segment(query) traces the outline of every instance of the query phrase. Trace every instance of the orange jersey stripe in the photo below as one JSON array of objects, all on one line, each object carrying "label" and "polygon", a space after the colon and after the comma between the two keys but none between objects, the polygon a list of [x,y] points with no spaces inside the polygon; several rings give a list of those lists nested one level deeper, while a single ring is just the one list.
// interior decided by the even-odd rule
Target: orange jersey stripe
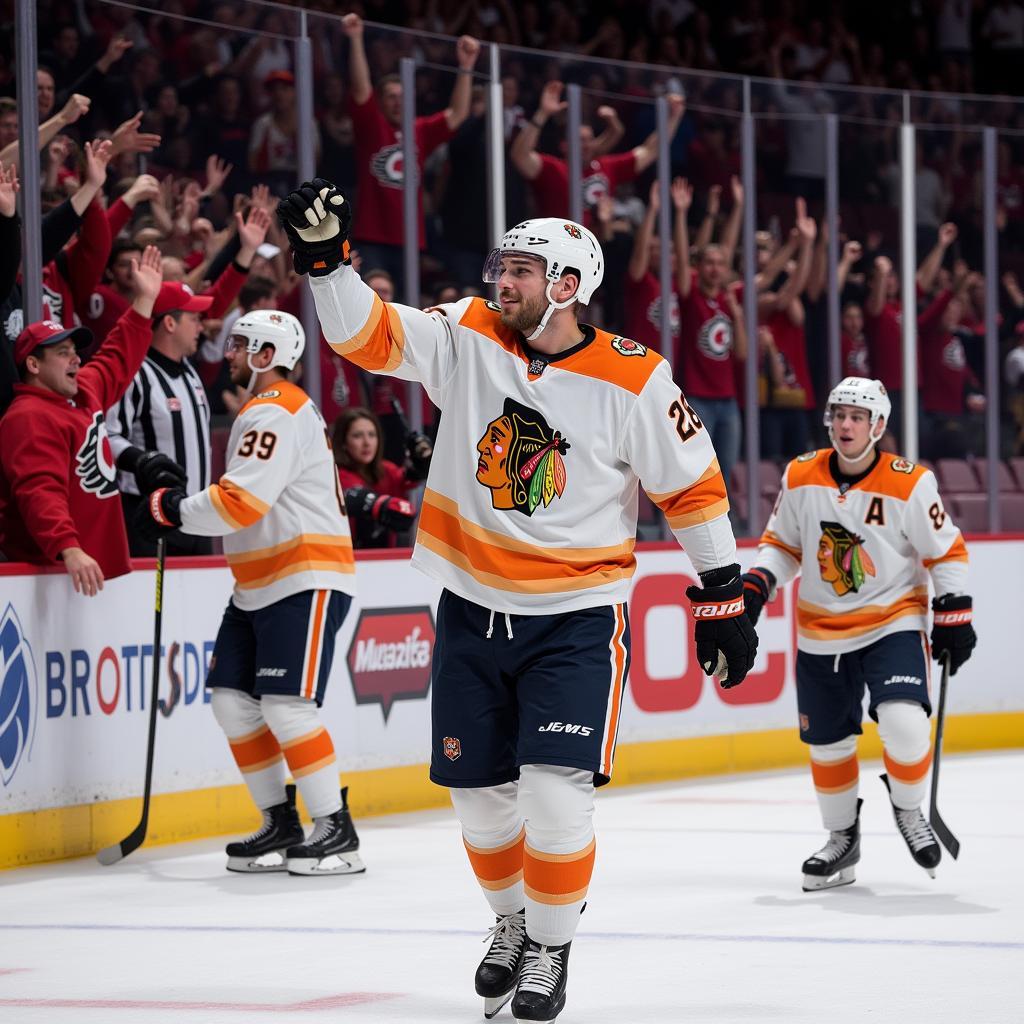
[{"label": "orange jersey stripe", "polygon": [[846,759],[838,762],[823,763],[811,760],[811,770],[815,787],[819,792],[834,793],[842,792],[857,784],[859,776],[859,765],[857,755],[855,754]]},{"label": "orange jersey stripe", "polygon": [[930,750],[919,762],[912,764],[905,764],[891,758],[887,752],[883,752],[883,761],[889,775],[894,779],[905,784],[911,785],[921,782],[927,774],[932,760],[932,752]]},{"label": "orange jersey stripe", "polygon": [[931,568],[933,565],[950,561],[968,561],[968,553],[961,533],[958,533],[955,539],[946,553],[939,557],[934,559],[923,559],[923,565],[927,568]]},{"label": "orange jersey stripe", "polygon": [[232,482],[228,477],[224,476],[220,481],[209,488],[210,498],[216,510],[227,523],[236,529],[241,529],[252,525],[269,511],[270,506],[254,495]]},{"label": "orange jersey stripe", "polygon": [[243,773],[259,771],[281,759],[281,750],[277,739],[265,724],[253,732],[229,741],[230,749],[239,768]]},{"label": "orange jersey stripe", "polygon": [[361,330],[350,339],[339,343],[329,342],[331,348],[340,355],[369,371],[389,373],[401,364],[405,345],[404,329],[397,310],[375,295],[369,318]]},{"label": "orange jersey stripe", "polygon": [[538,902],[553,905],[562,905],[578,901],[585,896],[592,875],[596,852],[596,840],[592,840],[582,851],[565,855],[541,853],[526,845],[524,860],[524,881],[527,894]]},{"label": "orange jersey stripe", "polygon": [[840,613],[802,601],[798,601],[797,612],[798,634],[806,638],[820,640],[834,640],[860,636],[887,625],[902,617],[927,614],[928,587],[917,587],[890,605],[867,605],[856,611]]},{"label": "orange jersey stripe", "polygon": [[300,778],[313,772],[332,762],[335,755],[332,741],[326,729],[320,727],[315,731],[282,744],[284,755],[294,778]]},{"label": "orange jersey stripe", "polygon": [[320,538],[311,542],[301,536],[269,550],[272,554],[262,555],[258,550],[228,557],[229,566],[240,589],[254,589],[266,586],[279,579],[299,572],[312,571],[335,572],[354,575],[355,565],[351,539],[347,537]]},{"label": "orange jersey stripe", "polygon": [[478,880],[489,888],[506,888],[521,879],[524,866],[525,828],[515,839],[499,847],[491,849],[476,847],[464,841],[471,865]]},{"label": "orange jersey stripe", "polygon": [[730,507],[724,478],[716,458],[699,479],[687,487],[674,492],[659,494],[648,492],[648,496],[662,511],[672,529],[683,529],[706,522],[728,513]]},{"label": "orange jersey stripe", "polygon": [[316,596],[311,614],[312,633],[306,654],[306,677],[303,689],[303,696],[312,700],[316,690],[316,681],[322,636],[324,611],[328,591],[318,590]]},{"label": "orange jersey stripe", "polygon": [[273,405],[281,407],[294,414],[310,400],[308,394],[295,384],[287,381],[281,381],[274,384],[272,388],[253,397],[247,402],[242,411],[253,405]]},{"label": "orange jersey stripe", "polygon": [[775,532],[766,530],[760,539],[759,543],[763,545],[768,545],[776,547],[783,551],[798,562],[801,561],[802,553],[800,549],[788,545],[782,541]]},{"label": "orange jersey stripe", "polygon": [[623,637],[625,630],[625,617],[622,605],[616,605],[615,610],[616,625],[611,645],[613,662],[610,701],[611,707],[601,765],[601,774],[610,776],[621,703],[621,697],[625,667],[625,651],[623,643]]}]

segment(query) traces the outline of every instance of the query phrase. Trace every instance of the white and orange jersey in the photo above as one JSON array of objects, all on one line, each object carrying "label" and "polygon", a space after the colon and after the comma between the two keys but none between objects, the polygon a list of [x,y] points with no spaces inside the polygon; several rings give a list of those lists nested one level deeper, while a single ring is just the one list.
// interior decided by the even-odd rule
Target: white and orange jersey
[{"label": "white and orange jersey", "polygon": [[305,590],[333,590],[355,594],[355,565],[348,519],[345,513],[326,425],[317,407],[299,387],[284,380],[252,398],[238,414],[229,437],[226,470],[220,481],[181,503],[182,528],[186,533],[224,537],[224,552],[235,579],[234,603],[243,610],[258,609]]},{"label": "white and orange jersey", "polygon": [[324,333],[333,350],[366,369],[421,382],[443,414],[425,492],[413,564],[464,598],[500,612],[546,614],[624,602],[634,568],[639,486],[664,510],[673,531],[700,572],[732,563],[736,559],[725,485],[710,439],[673,380],[669,366],[658,354],[634,342],[587,326],[582,343],[553,357],[530,358],[518,333],[501,324],[497,305],[473,297],[426,312],[383,301],[348,266],[310,281]]},{"label": "white and orange jersey", "polygon": [[943,506],[932,472],[889,453],[880,453],[874,469],[842,491],[833,474],[834,456],[831,448],[802,455],[786,467],[779,497],[760,542],[757,563],[771,571],[781,586],[802,571],[797,609],[798,648],[811,654],[833,654],[863,647],[897,631],[928,629],[929,573],[937,595],[965,591],[968,555],[962,536]]}]

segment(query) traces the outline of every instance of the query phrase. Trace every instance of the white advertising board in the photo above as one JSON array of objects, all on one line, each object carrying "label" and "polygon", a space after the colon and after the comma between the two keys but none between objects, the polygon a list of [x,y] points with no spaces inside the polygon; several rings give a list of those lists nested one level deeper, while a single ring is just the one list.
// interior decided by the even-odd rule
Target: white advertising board
[{"label": "white advertising board", "polygon": [[[143,569],[108,584],[98,599],[75,596],[66,575],[58,573],[16,575],[7,566],[0,587],[0,815],[135,796],[140,790],[144,763],[153,652],[153,571]],[[703,677],[693,660],[684,590],[695,575],[681,550],[650,546],[639,552],[631,599],[633,661],[620,727],[619,744],[795,727],[793,589],[770,606],[759,627],[761,646],[755,671],[741,687],[723,692]],[[429,759],[429,664],[438,587],[397,557],[359,560],[359,596],[339,634],[324,710],[343,772],[424,763]],[[153,791],[162,794],[238,783],[239,776],[206,701],[203,682],[232,580],[226,567],[215,562],[204,567],[170,567],[166,575],[161,652],[161,698]],[[1024,540],[976,541],[970,545],[976,628],[981,639],[975,656],[953,681],[950,713],[987,713],[1024,710],[1024,689],[1015,637],[1023,620],[1007,594],[1024,569]],[[743,548],[741,554],[748,565],[755,549]]]}]

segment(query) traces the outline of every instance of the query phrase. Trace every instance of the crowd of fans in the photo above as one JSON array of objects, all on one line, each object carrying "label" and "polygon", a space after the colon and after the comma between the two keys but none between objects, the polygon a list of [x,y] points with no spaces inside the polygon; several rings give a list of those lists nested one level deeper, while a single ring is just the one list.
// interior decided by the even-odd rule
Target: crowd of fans
[{"label": "crowd of fans", "polygon": [[[19,118],[38,119],[43,203],[44,319],[64,328],[88,327],[71,339],[85,366],[138,302],[140,284],[158,251],[162,289],[155,299],[146,360],[108,408],[105,426],[129,530],[138,496],[139,460],[154,448],[153,405],[163,393],[176,449],[165,453],[187,473],[189,494],[206,486],[223,456],[224,429],[247,396],[229,380],[223,354],[236,318],[256,308],[299,312],[300,291],[272,208],[297,177],[299,131],[312,131],[318,169],[355,200],[354,263],[382,299],[404,299],[400,56],[412,53],[428,65],[417,79],[422,306],[484,293],[479,271],[487,249],[486,104],[479,59],[483,40],[575,54],[548,63],[506,56],[503,84],[508,221],[568,211],[565,83],[585,86],[581,139],[585,220],[601,239],[607,259],[605,282],[591,311],[596,324],[657,348],[667,306],[677,378],[712,435],[727,474],[739,459],[746,359],[757,359],[762,457],[781,461],[823,440],[818,411],[827,390],[827,226],[822,220],[824,148],[820,112],[843,112],[840,261],[843,372],[883,378],[894,400],[888,443],[898,447],[902,393],[897,134],[890,93],[837,93],[828,86],[1009,90],[1011,70],[1024,44],[1024,14],[1018,4],[944,0],[913,6],[834,3],[827,7],[751,0],[729,7],[679,0],[651,2],[645,23],[622,3],[378,2],[314,5],[335,14],[314,46],[316,124],[298,124],[291,23],[284,8],[171,0],[158,13],[87,1],[40,5],[40,69],[32,102],[0,96],[0,407],[6,408],[31,375],[16,343],[35,316],[22,314],[17,171]],[[984,325],[998,318],[1004,407],[1002,455],[1024,453],[1024,231],[1024,192],[1014,131],[1024,105],[992,102],[988,119],[1004,128],[999,147],[1000,309],[986,310],[981,278],[979,139],[963,126],[966,100],[938,94],[920,101],[934,131],[919,132],[917,187],[919,374],[923,457],[983,455]],[[412,521],[401,504],[425,476],[430,442],[409,430],[401,403],[387,378],[369,378],[310,337],[305,359],[319,359],[324,416],[331,421],[342,484],[361,489],[366,509],[354,532],[360,546],[393,545]],[[739,180],[738,83],[699,72],[721,70],[767,76],[758,91],[757,323],[744,323],[739,241],[745,195]],[[650,99],[665,93],[673,174],[670,240],[658,238],[658,191],[651,183],[659,142]],[[671,251],[673,288],[666,300],[657,281],[661,246]],[[0,91],[13,92],[13,61],[0,61]],[[418,33],[369,29],[358,12]],[[615,63],[619,59],[665,65],[662,75]],[[31,358],[42,366],[61,342],[33,347]],[[195,427],[183,428],[181,409],[193,409]],[[19,541],[6,556],[29,557]]]}]

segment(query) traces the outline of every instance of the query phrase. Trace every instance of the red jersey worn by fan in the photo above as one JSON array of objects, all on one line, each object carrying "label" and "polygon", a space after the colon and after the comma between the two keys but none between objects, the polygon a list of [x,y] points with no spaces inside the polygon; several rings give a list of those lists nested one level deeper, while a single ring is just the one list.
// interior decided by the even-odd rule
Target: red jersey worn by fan
[{"label": "red jersey worn by fan", "polygon": [[[352,236],[355,241],[401,246],[403,240],[403,206],[402,193],[404,178],[401,133],[385,118],[378,105],[376,96],[371,94],[364,104],[349,103],[356,143],[358,171],[357,187],[359,196]],[[421,170],[424,161],[436,148],[453,137],[444,111],[415,119],[416,149]],[[425,227],[421,195],[418,200],[420,249],[425,248]]]},{"label": "red jersey worn by fan", "polygon": [[854,338],[844,331],[841,335],[841,349],[842,371],[845,376],[853,376],[867,378],[871,378],[869,351],[864,337]]},{"label": "red jersey worn by fan", "polygon": [[963,342],[957,332],[943,325],[943,317],[953,297],[953,293],[948,290],[940,293],[918,318],[920,341],[920,361],[924,368],[923,377],[922,404],[925,411],[958,415],[965,411],[965,389],[969,383],[979,391],[978,382],[968,366]]},{"label": "red jersey worn by fan", "polygon": [[98,562],[106,580],[130,572],[129,552],[113,459],[105,427],[106,409],[118,402],[143,362],[151,337],[151,322],[131,309],[120,319],[89,363],[78,370],[78,394],[72,399],[33,385],[16,384],[14,400],[0,423],[0,549],[12,560],[47,564],[56,562],[60,551],[78,546]]},{"label": "red jersey worn by fan", "polygon": [[[418,486],[417,482],[408,480],[404,470],[387,459],[381,461],[381,476],[375,483],[369,484],[362,476],[350,469],[338,466],[338,475],[343,493],[351,488],[368,488],[378,494],[405,498]],[[378,524],[350,515],[349,520],[355,548],[379,547],[383,545],[375,538],[380,529]],[[393,530],[387,530],[387,547],[394,547],[397,543],[397,536]]]},{"label": "red jersey worn by fan", "polygon": [[785,311],[776,311],[767,318],[766,325],[771,331],[779,354],[782,358],[784,366],[784,383],[773,390],[770,405],[775,408],[791,408],[814,409],[816,405],[808,359],[805,328],[803,324],[795,324]]},{"label": "red jersey worn by fan", "polygon": [[[656,351],[660,351],[661,342],[662,304],[660,281],[649,271],[638,281],[630,281],[624,292],[626,336]],[[669,306],[669,319],[672,350],[676,350],[679,343],[681,317],[678,291],[673,286]]]},{"label": "red jersey worn by fan", "polygon": [[[634,180],[636,176],[636,156],[631,152],[607,155],[593,159],[583,173],[584,225],[591,226],[592,212],[598,201],[605,194],[614,194],[619,185]],[[567,162],[548,154],[538,154],[541,164],[541,170],[530,183],[536,198],[536,217],[566,217],[569,212],[569,175]]]},{"label": "red jersey worn by fan", "polygon": [[737,393],[734,369],[734,346],[733,323],[727,310],[724,289],[714,296],[703,294],[694,278],[688,295],[681,298],[681,321],[679,355],[677,366],[681,367],[681,379],[685,381],[687,394],[698,398],[721,399],[735,398]]}]

